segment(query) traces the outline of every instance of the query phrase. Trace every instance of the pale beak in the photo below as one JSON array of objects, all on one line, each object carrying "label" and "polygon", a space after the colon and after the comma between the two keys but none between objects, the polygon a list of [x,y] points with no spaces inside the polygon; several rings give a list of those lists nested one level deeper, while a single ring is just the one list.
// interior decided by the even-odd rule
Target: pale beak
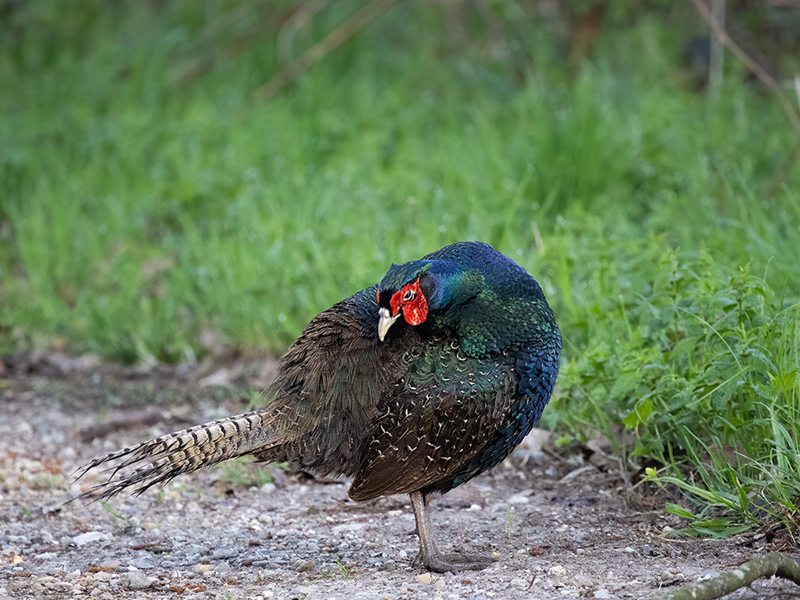
[{"label": "pale beak", "polygon": [[386,308],[380,308],[379,311],[378,334],[379,339],[382,343],[386,335],[390,328],[401,315],[399,311],[397,315],[391,317],[389,310]]}]

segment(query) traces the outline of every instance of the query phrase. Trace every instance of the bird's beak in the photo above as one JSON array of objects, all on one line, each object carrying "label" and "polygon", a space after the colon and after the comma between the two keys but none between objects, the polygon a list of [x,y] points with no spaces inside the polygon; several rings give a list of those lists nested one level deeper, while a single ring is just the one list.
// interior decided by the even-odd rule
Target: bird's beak
[{"label": "bird's beak", "polygon": [[379,339],[382,343],[386,335],[390,328],[401,314],[398,310],[398,315],[392,316],[387,308],[379,308],[378,335]]}]

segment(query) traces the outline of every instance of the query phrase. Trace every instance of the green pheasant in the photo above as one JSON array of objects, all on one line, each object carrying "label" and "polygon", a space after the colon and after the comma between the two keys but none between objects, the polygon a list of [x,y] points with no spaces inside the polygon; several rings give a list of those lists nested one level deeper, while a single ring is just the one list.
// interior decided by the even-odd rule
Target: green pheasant
[{"label": "green pheasant", "polygon": [[83,493],[81,499],[107,498],[129,488],[136,494],[182,474],[238,456],[251,455],[265,462],[290,461],[309,471],[353,477],[349,495],[357,501],[393,494],[410,493],[420,541],[419,562],[430,570],[445,571],[482,568],[491,563],[490,557],[445,556],[436,547],[426,504],[428,494],[446,492],[498,464],[520,443],[538,420],[551,395],[558,372],[561,340],[556,321],[539,285],[522,267],[484,243],[464,242],[447,246],[416,261],[392,266],[379,283],[357,293],[316,316],[280,360],[278,375],[269,390],[270,403],[262,409],[169,434],[94,460],[79,473],[110,462],[114,468],[110,479]]}]

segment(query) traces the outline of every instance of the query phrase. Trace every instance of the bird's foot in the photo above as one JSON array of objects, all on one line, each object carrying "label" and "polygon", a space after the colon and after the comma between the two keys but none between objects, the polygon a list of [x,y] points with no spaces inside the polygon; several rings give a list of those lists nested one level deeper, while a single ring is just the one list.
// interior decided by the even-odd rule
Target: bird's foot
[{"label": "bird's foot", "polygon": [[428,554],[426,557],[421,551],[414,560],[414,564],[422,566],[432,571],[441,573],[450,572],[456,572],[468,570],[481,570],[486,568],[495,562],[495,559],[489,556],[481,555],[475,555],[455,553],[446,555],[438,552]]}]

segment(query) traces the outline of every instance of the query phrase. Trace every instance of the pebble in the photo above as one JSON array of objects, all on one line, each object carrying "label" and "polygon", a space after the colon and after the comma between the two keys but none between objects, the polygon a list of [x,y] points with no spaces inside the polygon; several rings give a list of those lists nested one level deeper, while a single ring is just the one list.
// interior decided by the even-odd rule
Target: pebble
[{"label": "pebble", "polygon": [[107,539],[110,537],[107,533],[95,531],[89,531],[91,532],[86,532],[73,537],[71,541],[77,545],[80,546],[98,541]]},{"label": "pebble", "polygon": [[566,569],[561,565],[554,565],[548,569],[548,574],[560,577],[566,576]]},{"label": "pebble", "polygon": [[155,568],[155,564],[147,558],[135,558],[129,561],[129,565],[138,569],[150,569]]},{"label": "pebble", "polygon": [[510,583],[510,585],[516,588],[522,590],[527,590],[530,586],[530,581],[526,581],[525,579],[517,577],[513,579]]},{"label": "pebble", "polygon": [[431,583],[433,579],[431,573],[427,572],[417,576],[417,583],[422,584],[429,584]]},{"label": "pebble", "polygon": [[210,564],[203,563],[195,565],[193,569],[195,573],[201,574],[201,575],[213,570],[214,566]]},{"label": "pebble", "polygon": [[233,558],[239,555],[239,551],[236,547],[232,546],[222,546],[214,551],[209,558],[217,560]]},{"label": "pebble", "polygon": [[607,589],[601,588],[597,590],[593,593],[593,598],[598,599],[609,599],[612,597],[611,596]]},{"label": "pebble", "polygon": [[297,559],[294,563],[294,567],[295,571],[299,572],[309,572],[316,571],[317,567],[316,562],[312,560],[305,561],[301,559]]},{"label": "pebble", "polygon": [[143,571],[132,571],[127,574],[127,588],[134,590],[140,590],[150,588],[157,580],[157,578],[147,576]]},{"label": "pebble", "polygon": [[53,552],[45,552],[35,556],[36,559],[44,561],[45,560],[51,560],[57,557],[57,553]]}]

